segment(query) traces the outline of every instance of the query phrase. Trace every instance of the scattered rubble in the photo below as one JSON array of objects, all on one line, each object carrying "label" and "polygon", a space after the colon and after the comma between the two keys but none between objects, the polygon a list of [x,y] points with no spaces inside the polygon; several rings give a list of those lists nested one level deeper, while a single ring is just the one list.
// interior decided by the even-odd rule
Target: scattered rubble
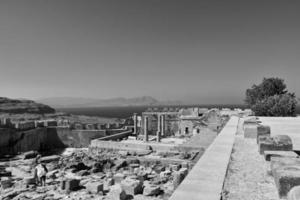
[{"label": "scattered rubble", "polygon": [[37,160],[33,155],[40,155],[35,152],[26,153],[26,159],[24,160],[24,156],[7,162],[0,163],[1,193],[2,200],[11,199],[17,200],[36,199],[40,200],[65,199],[91,199],[116,200],[139,199],[144,200],[165,199],[166,195],[171,195],[174,190],[184,178],[193,164],[191,161],[192,153],[184,159],[179,159],[180,154],[164,154],[161,162],[159,153],[153,153],[142,156],[126,153],[118,151],[103,151],[102,153],[94,156],[89,154],[88,150],[75,150],[73,153],[40,157],[42,158],[38,159],[45,164],[49,170],[46,176],[46,186],[36,186],[37,182],[33,173]]}]

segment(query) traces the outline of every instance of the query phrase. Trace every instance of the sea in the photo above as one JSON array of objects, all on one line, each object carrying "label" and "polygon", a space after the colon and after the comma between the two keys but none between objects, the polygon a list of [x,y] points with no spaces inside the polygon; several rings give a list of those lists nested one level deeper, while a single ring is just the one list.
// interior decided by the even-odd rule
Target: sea
[{"label": "sea", "polygon": [[[134,106],[112,107],[101,107],[79,108],[81,107],[73,108],[60,108],[56,110],[71,114],[79,115],[94,116],[108,118],[127,118],[131,117],[134,113],[140,114],[145,111],[150,107],[174,107],[187,108],[192,107],[209,108],[207,109],[216,108],[228,108],[232,109],[235,108],[239,108],[243,109],[248,108],[244,105],[183,105],[185,106],[179,105],[181,106]],[[300,115],[300,106],[298,106],[297,109],[297,114]]]},{"label": "sea", "polygon": [[[183,106],[182,105],[178,106],[134,106],[112,107],[101,107],[79,108],[81,107],[73,108],[60,108],[56,110],[71,114],[80,115],[95,116],[99,117],[112,118],[127,118],[131,117],[134,113],[140,114],[150,107],[178,107],[183,108],[194,107],[209,108],[207,109],[216,108],[228,108],[232,109],[235,108],[239,108],[243,109],[248,108],[244,105],[187,105]],[[300,106],[298,106],[297,109],[297,114],[299,114],[300,116]]]}]

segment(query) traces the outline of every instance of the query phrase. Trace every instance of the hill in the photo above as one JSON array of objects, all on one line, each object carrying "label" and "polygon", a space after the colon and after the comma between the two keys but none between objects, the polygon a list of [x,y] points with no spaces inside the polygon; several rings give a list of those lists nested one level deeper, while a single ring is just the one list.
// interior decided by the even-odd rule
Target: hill
[{"label": "hill", "polygon": [[17,99],[11,99],[4,97],[0,97],[0,112],[9,113],[20,114],[25,113],[44,114],[51,113],[55,113],[55,109],[54,109],[49,106],[39,103],[37,103],[31,100]]},{"label": "hill", "polygon": [[125,106],[144,106],[165,105],[173,105],[182,104],[179,102],[172,101],[163,102],[159,101],[152,97],[148,96],[141,96],[143,97],[128,98],[118,97],[120,98],[102,99],[81,98],[73,97],[57,97],[42,99],[37,100],[38,102],[46,104],[56,108],[63,108],[80,107],[84,108],[85,107],[104,107]]}]

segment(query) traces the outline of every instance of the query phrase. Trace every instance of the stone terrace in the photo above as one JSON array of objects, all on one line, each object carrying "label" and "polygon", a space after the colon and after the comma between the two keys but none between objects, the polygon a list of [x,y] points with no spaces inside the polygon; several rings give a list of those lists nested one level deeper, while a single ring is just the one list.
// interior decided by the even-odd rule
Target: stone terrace
[{"label": "stone terrace", "polygon": [[280,135],[287,135],[292,139],[293,145],[293,149],[296,151],[300,151],[300,117],[259,117],[259,120],[263,122],[262,123],[270,126],[271,128],[271,136]]},{"label": "stone terrace", "polygon": [[184,199],[195,200],[220,200],[223,187],[223,183],[226,175],[227,168],[230,158],[237,130],[238,124],[238,117],[232,117],[225,127],[214,141],[208,148],[204,154],[181,184],[176,190],[171,197],[170,200],[180,200]]}]

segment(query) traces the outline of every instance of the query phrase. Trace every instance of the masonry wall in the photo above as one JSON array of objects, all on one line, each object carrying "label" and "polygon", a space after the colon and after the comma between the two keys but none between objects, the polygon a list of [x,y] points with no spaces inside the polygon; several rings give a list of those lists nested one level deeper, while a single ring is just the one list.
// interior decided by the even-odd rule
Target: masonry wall
[{"label": "masonry wall", "polygon": [[4,128],[0,128],[0,156],[7,155],[7,154],[11,155],[32,150],[46,150],[58,148],[71,147],[88,147],[91,140],[99,138],[106,136],[105,130],[71,130],[66,127],[55,127],[51,128],[38,128],[26,131],[18,131],[14,129]]}]

